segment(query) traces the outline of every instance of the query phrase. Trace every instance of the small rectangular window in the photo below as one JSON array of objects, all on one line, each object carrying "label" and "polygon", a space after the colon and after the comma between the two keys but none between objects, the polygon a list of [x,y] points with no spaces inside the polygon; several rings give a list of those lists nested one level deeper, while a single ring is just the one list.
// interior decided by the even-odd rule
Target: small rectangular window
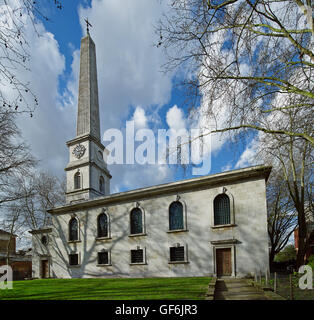
[{"label": "small rectangular window", "polygon": [[173,262],[185,261],[184,256],[184,246],[180,246],[178,247],[170,247],[170,261]]},{"label": "small rectangular window", "polygon": [[69,257],[69,263],[71,266],[78,265],[79,263],[78,254],[70,254]]},{"label": "small rectangular window", "polygon": [[144,263],[144,254],[143,249],[139,249],[135,250],[131,250],[131,263]]},{"label": "small rectangular window", "polygon": [[109,264],[109,255],[108,251],[101,251],[103,252],[98,252],[98,264],[103,265]]}]

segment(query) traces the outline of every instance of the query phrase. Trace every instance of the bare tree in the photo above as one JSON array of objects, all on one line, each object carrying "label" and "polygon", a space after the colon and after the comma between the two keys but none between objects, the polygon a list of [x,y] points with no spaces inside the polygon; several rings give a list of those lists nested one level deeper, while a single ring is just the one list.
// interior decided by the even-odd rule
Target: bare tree
[{"label": "bare tree", "polygon": [[[268,202],[273,216],[270,222],[269,228],[274,238],[273,232],[277,232],[280,236],[277,242],[273,241],[274,249],[281,239],[285,239],[286,229],[292,227],[293,222],[293,213],[296,213],[296,225],[299,229],[298,239],[299,247],[297,258],[297,266],[304,264],[304,257],[309,244],[309,234],[307,228],[307,214],[313,208],[312,197],[313,175],[313,148],[311,143],[306,140],[296,136],[274,135],[260,133],[255,138],[252,144],[256,146],[256,154],[255,159],[273,166],[273,177],[271,180],[268,192]],[[280,121],[285,123],[288,129],[305,124],[300,117],[297,116],[298,110],[286,110],[285,115],[277,119],[273,119],[273,122]],[[273,227],[272,222],[277,224],[277,219],[281,222]],[[283,246],[278,246],[279,251]]]},{"label": "bare tree", "polygon": [[65,187],[64,182],[51,174],[46,172],[40,172],[23,182],[24,193],[31,195],[28,197],[24,197],[20,202],[20,207],[24,208],[23,217],[28,228],[35,229],[42,228],[50,224],[49,215],[46,211],[53,207],[64,204],[65,198]]},{"label": "bare tree", "polygon": [[6,248],[6,264],[9,265],[10,263],[10,255],[12,252],[12,243],[13,241],[16,236],[17,231],[22,227],[23,229],[23,225],[21,225],[19,220],[21,212],[21,208],[18,207],[11,203],[7,207],[6,205],[7,214],[4,221],[0,223],[4,226],[1,228],[8,230],[8,231],[10,235]]},{"label": "bare tree", "polygon": [[[18,199],[6,205],[4,213],[4,219],[2,222],[2,228],[11,233],[11,239],[14,234],[18,235],[19,239],[23,241],[24,245],[28,244],[27,232],[31,229],[39,229],[49,226],[51,222],[48,215],[47,210],[52,207],[58,206],[63,204],[65,199],[64,193],[65,189],[64,182],[51,174],[44,172],[33,172],[20,177],[18,187],[19,192],[22,196]],[[9,248],[8,246],[7,255],[9,258]]]},{"label": "bare tree", "polygon": [[270,244],[270,252],[269,259],[271,268],[272,266],[275,255],[279,253],[284,248],[288,242],[297,225],[297,214],[290,196],[287,190],[285,182],[281,175],[272,173],[268,182],[267,191],[268,215],[268,232]]},{"label": "bare tree", "polygon": [[[224,0],[220,1],[190,0],[173,0],[171,4],[170,13],[161,20],[158,27],[160,41],[157,46],[163,46],[168,56],[168,61],[164,67],[166,71],[180,66],[189,69],[184,84],[193,94],[201,96],[204,115],[215,120],[214,127],[207,134],[215,132],[256,130],[272,134],[303,138],[313,144],[313,129],[298,127],[288,130],[283,123],[277,122],[275,127],[269,119],[270,116],[278,116],[287,110],[298,110],[308,124],[313,124],[313,69],[314,55],[312,50],[314,31],[313,18],[311,12],[311,1],[291,0],[260,0],[253,2],[246,0]],[[219,121],[219,113],[228,114]]]},{"label": "bare tree", "polygon": [[[19,71],[23,70],[29,71],[28,62],[30,58],[29,49],[31,45],[27,39],[25,28],[27,24],[33,24],[34,32],[38,34],[36,27],[36,20],[50,20],[44,13],[44,1],[24,0],[2,0],[0,3],[0,60],[0,114],[9,110],[17,113],[22,112],[26,112],[32,115],[38,104],[37,98],[31,89],[30,83],[21,77]],[[61,1],[53,0],[46,0],[47,4],[52,3],[58,9],[62,9],[62,5]]]},{"label": "bare tree", "polygon": [[[169,12],[160,22],[157,30],[160,35],[160,41],[157,46],[164,48],[169,60],[164,67],[165,72],[174,68],[188,69],[182,82],[193,101],[201,105],[193,105],[192,115],[202,119],[199,123],[204,133],[201,137],[217,132],[229,132],[229,138],[239,141],[240,137],[252,139],[257,146],[258,157],[274,167],[282,175],[290,200],[286,203],[292,203],[297,216],[300,248],[298,252],[297,265],[303,264],[308,241],[305,212],[307,207],[312,207],[311,197],[313,156],[313,97],[313,72],[314,62],[313,45],[314,27],[311,1],[305,0],[260,0],[253,2],[246,0],[223,0],[219,1],[195,0],[173,0]],[[285,212],[282,202],[277,210]],[[273,195],[276,202],[277,189]]]},{"label": "bare tree", "polygon": [[[9,231],[11,235],[7,250],[7,263],[9,263],[9,250],[14,233],[20,234],[24,232],[26,224],[25,208],[20,205],[28,199],[34,199],[36,192],[41,192],[41,198],[46,197],[46,201],[51,200],[52,196],[44,193],[44,188],[40,188],[39,182],[26,186],[26,180],[36,163],[28,147],[22,139],[18,128],[15,123],[16,114],[23,112],[29,113],[31,117],[38,103],[36,96],[32,91],[30,84],[21,75],[21,71],[29,71],[28,62],[30,58],[29,49],[31,45],[27,40],[26,31],[26,25],[30,23],[33,27],[33,32],[39,36],[36,26],[38,20],[50,20],[45,14],[45,5],[52,5],[58,9],[62,9],[61,1],[53,0],[40,1],[26,0],[0,0],[0,115],[0,208],[5,219],[1,221],[4,228]],[[42,175],[43,181],[48,182],[48,177]],[[54,184],[50,180],[50,188]],[[45,204],[43,198],[41,204]]]},{"label": "bare tree", "polygon": [[18,183],[19,177],[25,175],[32,169],[36,162],[32,155],[30,153],[28,146],[22,141],[19,130],[14,121],[15,117],[13,113],[8,111],[9,112],[0,113],[0,205],[17,200],[23,197],[24,195],[20,193],[20,189],[18,187]]}]

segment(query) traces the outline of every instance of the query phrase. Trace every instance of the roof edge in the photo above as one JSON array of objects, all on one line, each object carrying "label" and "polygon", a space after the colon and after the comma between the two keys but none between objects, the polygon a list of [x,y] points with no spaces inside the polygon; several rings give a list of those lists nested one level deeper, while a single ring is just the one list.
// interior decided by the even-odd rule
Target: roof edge
[{"label": "roof edge", "polygon": [[51,214],[58,214],[65,213],[79,209],[104,205],[111,205],[123,201],[136,201],[140,198],[147,197],[147,193],[150,193],[149,197],[166,193],[173,193],[192,190],[204,187],[209,184],[215,184],[238,180],[238,179],[243,180],[253,177],[263,177],[267,183],[272,167],[271,166],[259,165],[260,166],[255,166],[218,173],[210,175],[183,180],[138,189],[117,193],[72,204],[68,204],[63,206],[50,209],[46,211]]},{"label": "roof edge", "polygon": [[43,228],[41,229],[37,229],[29,230],[28,232],[31,234],[38,234],[46,232],[52,232],[52,228]]}]

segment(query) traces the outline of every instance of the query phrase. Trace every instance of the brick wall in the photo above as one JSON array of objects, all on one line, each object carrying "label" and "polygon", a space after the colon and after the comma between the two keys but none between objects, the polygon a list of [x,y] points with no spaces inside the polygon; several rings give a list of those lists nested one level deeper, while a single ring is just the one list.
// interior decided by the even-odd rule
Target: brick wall
[{"label": "brick wall", "polygon": [[[10,240],[2,240],[1,238],[0,243],[0,252],[5,252],[3,253],[7,252],[7,248],[8,242]],[[11,240],[9,247],[10,254],[11,253],[15,253],[16,247],[16,240],[14,236]]]},{"label": "brick wall", "polygon": [[[32,274],[32,262],[30,261],[14,261],[10,263],[10,265],[13,271],[13,280],[22,280],[25,278],[31,278]],[[1,259],[3,260],[0,260],[0,266],[5,265],[6,263],[5,259]]]},{"label": "brick wall", "polygon": [[295,249],[298,250],[298,229],[294,230],[294,235]]}]

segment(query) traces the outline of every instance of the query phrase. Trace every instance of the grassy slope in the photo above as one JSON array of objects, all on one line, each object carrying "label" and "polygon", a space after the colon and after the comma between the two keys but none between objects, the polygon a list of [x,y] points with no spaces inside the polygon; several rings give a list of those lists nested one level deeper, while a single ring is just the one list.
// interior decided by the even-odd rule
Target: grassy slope
[{"label": "grassy slope", "polygon": [[0,290],[0,299],[6,300],[10,299],[29,300],[27,299],[43,300],[117,300],[157,299],[163,300],[168,299],[204,299],[207,288],[210,278],[206,277],[193,277],[189,278],[170,278],[112,279],[47,279],[20,281],[13,282],[13,290]]}]

